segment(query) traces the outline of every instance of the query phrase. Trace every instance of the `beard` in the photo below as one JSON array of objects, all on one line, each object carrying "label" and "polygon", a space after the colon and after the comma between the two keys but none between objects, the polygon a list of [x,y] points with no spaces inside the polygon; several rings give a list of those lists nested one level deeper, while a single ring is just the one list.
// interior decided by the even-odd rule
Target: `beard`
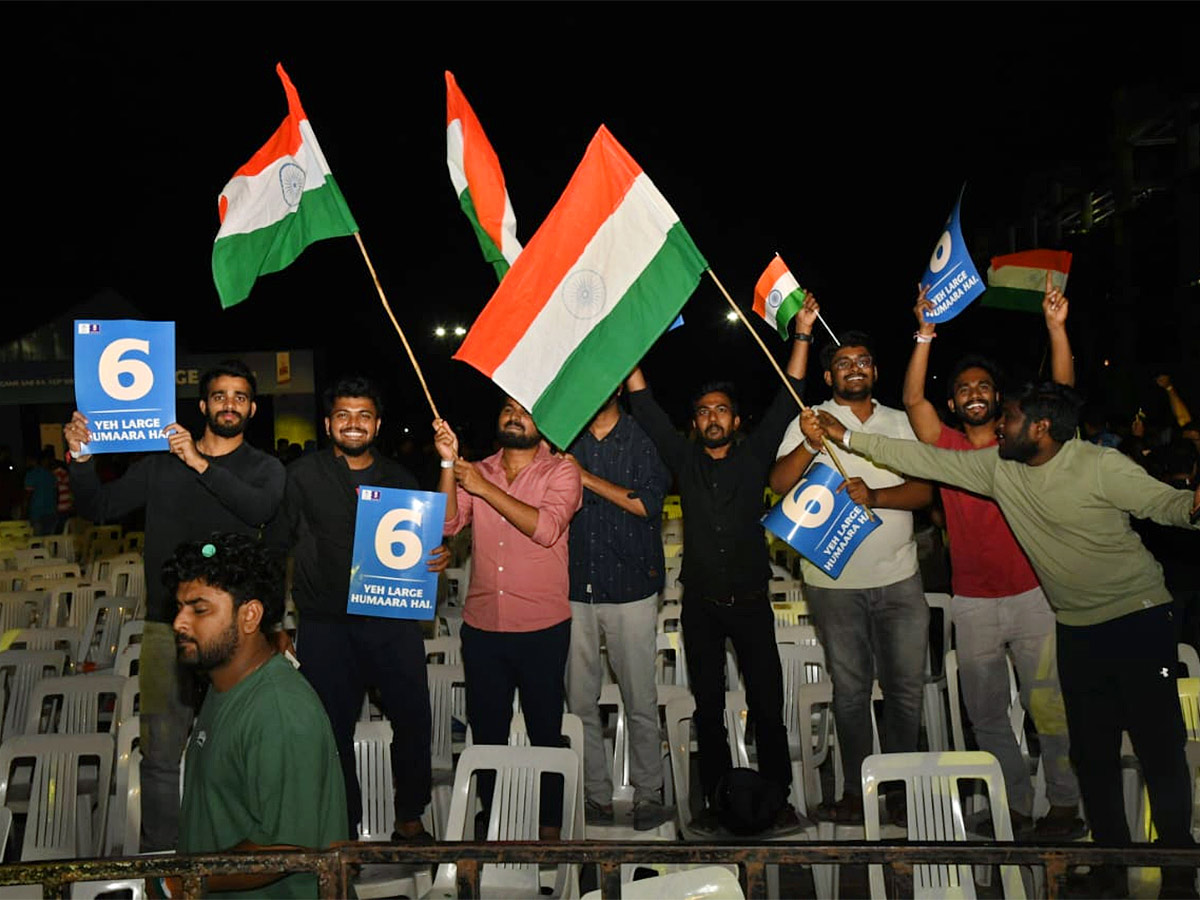
[{"label": "beard", "polygon": [[373,447],[373,440],[357,445],[346,444],[340,441],[335,437],[331,437],[332,443],[345,455],[351,457],[358,457],[363,455]]},{"label": "beard", "polygon": [[496,434],[496,441],[502,448],[521,449],[529,449],[537,446],[541,439],[540,433],[510,432],[504,427],[500,427]]},{"label": "beard", "polygon": [[973,426],[984,425],[995,420],[997,411],[996,406],[994,402],[985,402],[985,408],[981,412],[973,413],[968,413],[965,407],[955,403],[955,413],[959,420],[965,424]]},{"label": "beard", "polygon": [[1020,439],[1005,439],[1000,444],[998,454],[1001,459],[1026,463],[1037,454],[1038,446],[1036,442],[1023,435]]},{"label": "beard", "polygon": [[[232,658],[237,647],[239,638],[235,623],[231,622],[227,629],[206,645],[197,641],[176,639],[178,660],[180,664],[206,672],[225,664]],[[190,646],[196,649],[195,657],[185,656],[183,649]]]},{"label": "beard", "polygon": [[728,445],[732,440],[733,436],[733,432],[722,429],[715,430],[710,428],[713,433],[703,432],[700,435],[700,440],[703,446],[710,449],[716,449]]},{"label": "beard", "polygon": [[872,379],[866,378],[861,381],[855,382],[852,386],[843,381],[840,385],[834,385],[833,392],[838,398],[849,401],[858,401],[870,398],[873,387]]},{"label": "beard", "polygon": [[247,424],[247,419],[238,413],[234,412],[235,420],[229,423],[222,423],[218,418],[227,411],[223,411],[208,416],[208,429],[218,436],[224,438],[231,438],[242,434]]}]

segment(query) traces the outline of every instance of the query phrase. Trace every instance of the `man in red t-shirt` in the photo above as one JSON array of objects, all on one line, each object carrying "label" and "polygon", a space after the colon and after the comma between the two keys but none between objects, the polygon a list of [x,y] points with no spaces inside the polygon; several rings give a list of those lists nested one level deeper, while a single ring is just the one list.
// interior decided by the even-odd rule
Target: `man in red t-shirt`
[{"label": "man in red t-shirt", "polygon": [[[1031,566],[995,501],[944,485],[940,490],[946,517],[954,594],[951,607],[963,696],[979,747],[997,757],[1003,772],[1016,838],[1035,833],[1040,840],[1071,840],[1083,836],[1086,827],[1078,815],[1079,787],[1070,763],[1064,704],[1057,676],[1054,615]],[[914,310],[918,324],[914,349],[905,377],[903,400],[910,423],[920,441],[944,448],[969,451],[995,445],[1000,396],[997,365],[982,357],[969,355],[958,363],[950,376],[948,406],[963,430],[948,428],[923,393],[935,326],[924,318],[932,306],[922,286]],[[1017,672],[1023,702],[1038,730],[1050,809],[1046,816],[1033,825],[1034,794],[1029,772],[1010,724],[1007,655],[1011,656]],[[1074,383],[1073,363],[1065,327],[1068,305],[1066,297],[1047,280],[1043,309],[1050,339],[1052,380],[1069,385]]]}]

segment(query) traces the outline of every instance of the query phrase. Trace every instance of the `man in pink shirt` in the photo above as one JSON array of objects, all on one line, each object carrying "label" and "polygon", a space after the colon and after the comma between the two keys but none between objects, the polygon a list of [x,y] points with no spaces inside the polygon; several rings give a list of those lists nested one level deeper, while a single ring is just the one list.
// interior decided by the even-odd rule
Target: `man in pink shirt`
[{"label": "man in pink shirt", "polygon": [[[474,464],[458,458],[458,439],[444,420],[435,420],[435,445],[442,460],[439,490],[447,495],[445,533],[451,535],[472,524],[472,567],[461,632],[468,719],[476,744],[507,744],[516,690],[533,746],[561,746],[564,676],[570,640],[568,525],[583,501],[580,469],[565,458],[552,454],[528,412],[516,400],[506,397],[498,419],[498,452]],[[557,790],[542,790],[541,839],[557,839],[561,823],[561,780]],[[481,779],[479,792],[486,805],[491,797],[490,785]]]},{"label": "man in pink shirt", "polygon": [[[1020,685],[1022,703],[1030,713],[1038,731],[1050,810],[1036,825],[1036,837],[1044,841],[1071,840],[1084,836],[1086,826],[1078,817],[1079,787],[1070,763],[1064,704],[1057,676],[1054,615],[1031,566],[995,502],[955,487],[940,487],[949,536],[953,591],[952,612],[963,697],[979,748],[995,755],[1002,766],[1016,839],[1030,836],[1033,831],[1033,785],[1008,718],[1009,688],[1006,656],[1011,654]],[[923,392],[935,326],[923,316],[933,307],[922,286],[914,310],[918,324],[914,349],[906,374],[903,398],[908,418],[919,440],[942,448],[969,451],[995,445],[1000,398],[997,367],[984,357],[969,356],[958,362],[950,376],[948,406],[962,427],[961,431],[945,426]],[[1066,297],[1047,282],[1043,308],[1050,341],[1052,380],[1073,386],[1073,363],[1065,326],[1068,305]]]}]

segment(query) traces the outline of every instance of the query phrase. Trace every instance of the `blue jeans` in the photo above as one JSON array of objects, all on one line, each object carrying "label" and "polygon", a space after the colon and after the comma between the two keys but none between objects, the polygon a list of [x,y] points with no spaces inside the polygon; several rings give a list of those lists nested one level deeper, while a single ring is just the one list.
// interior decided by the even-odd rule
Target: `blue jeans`
[{"label": "blue jeans", "polygon": [[188,670],[181,670],[178,664],[173,628],[165,623],[147,621],[144,628],[139,664],[141,777],[141,852],[175,850],[178,838],[180,799],[180,763],[194,717],[191,694],[194,680]]},{"label": "blue jeans", "polygon": [[852,589],[805,587],[805,595],[825,654],[833,684],[833,709],[846,781],[846,792],[861,796],[861,771],[863,759],[873,752],[871,697],[873,680],[878,677],[884,696],[884,719],[881,739],[884,752],[910,752],[918,750],[928,639],[929,614],[919,573],[897,583],[874,588]]}]

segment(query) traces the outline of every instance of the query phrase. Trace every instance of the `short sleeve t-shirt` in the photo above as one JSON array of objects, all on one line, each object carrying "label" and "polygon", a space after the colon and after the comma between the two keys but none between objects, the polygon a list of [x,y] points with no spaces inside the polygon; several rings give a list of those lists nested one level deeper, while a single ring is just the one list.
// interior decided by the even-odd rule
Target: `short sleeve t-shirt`
[{"label": "short sleeve t-shirt", "polygon": [[[837,579],[830,577],[806,559],[802,559],[802,574],[805,582],[820,588],[860,589],[882,587],[907,579],[918,571],[917,547],[913,537],[913,514],[908,510],[876,509],[880,524],[857,548]],[[813,407],[816,411],[827,411],[851,430],[916,441],[916,437],[904,412],[874,402],[872,415],[862,423],[849,408],[831,399]],[[838,458],[848,476],[861,478],[872,489],[900,486],[906,480],[898,473],[878,465],[851,451],[838,450]],[[779,447],[777,457],[785,456],[803,441],[798,416],[789,426]],[[824,449],[815,459],[831,468],[836,468]]]},{"label": "short sleeve t-shirt", "polygon": [[[962,489],[943,485],[940,490],[946,517],[952,573],[952,589],[957,596],[984,598],[1015,596],[1040,586],[1036,574],[1012,532],[998,505],[992,500]],[[936,446],[969,453],[977,449],[963,433],[943,425]]]},{"label": "short sleeve t-shirt", "polygon": [[[346,838],[348,833],[343,774],[328,718],[317,696],[303,676],[277,654],[227,692],[209,689],[188,742],[178,850],[182,853],[220,852],[246,841],[264,845],[283,844],[319,849]],[[315,875],[297,873],[250,892],[228,892],[219,896],[314,897],[319,893]]]}]

